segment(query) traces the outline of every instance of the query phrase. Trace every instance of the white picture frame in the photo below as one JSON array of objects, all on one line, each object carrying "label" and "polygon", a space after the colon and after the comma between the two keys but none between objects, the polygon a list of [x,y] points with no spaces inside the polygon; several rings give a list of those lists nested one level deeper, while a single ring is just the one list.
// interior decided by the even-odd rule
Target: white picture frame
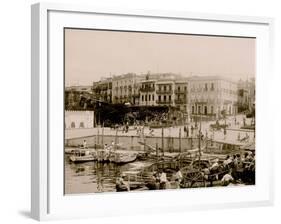
[{"label": "white picture frame", "polygon": [[[272,73],[273,25],[273,18],[207,14],[186,12],[175,12],[140,10],[100,9],[90,6],[83,6],[43,3],[39,3],[31,6],[32,44],[32,144],[31,153],[32,157],[31,175],[32,179],[31,188],[31,214],[34,219],[43,220],[69,218],[94,217],[146,213],[165,212],[177,212],[195,209],[204,209],[269,205],[273,204],[273,143],[271,134],[263,132],[269,125],[266,118],[270,116],[270,108],[266,107],[267,103],[266,92],[270,89]],[[63,140],[63,93],[63,57],[62,33],[63,27],[74,27],[110,29],[194,33],[196,34],[232,36],[249,36],[257,38],[257,51],[256,55],[257,65],[256,71],[257,107],[257,182],[255,186],[239,188],[192,189],[176,191],[132,193],[64,196],[63,191]]]}]

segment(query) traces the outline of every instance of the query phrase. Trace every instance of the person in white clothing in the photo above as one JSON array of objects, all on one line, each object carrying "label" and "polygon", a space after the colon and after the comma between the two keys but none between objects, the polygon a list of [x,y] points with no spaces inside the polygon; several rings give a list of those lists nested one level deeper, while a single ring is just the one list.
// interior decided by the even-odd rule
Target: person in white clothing
[{"label": "person in white clothing", "polygon": [[86,149],[87,147],[87,141],[85,139],[83,142],[83,148]]},{"label": "person in white clothing", "polygon": [[234,182],[234,179],[231,174],[232,172],[230,169],[229,173],[225,174],[221,180],[222,187],[223,186],[228,186],[230,182],[231,183],[233,180]]},{"label": "person in white clothing", "polygon": [[163,170],[160,175],[160,189],[166,189],[166,186],[167,178],[166,174]]},{"label": "person in white clothing", "polygon": [[179,188],[180,188],[180,185],[183,179],[183,176],[180,170],[179,168],[175,176],[176,187]]}]

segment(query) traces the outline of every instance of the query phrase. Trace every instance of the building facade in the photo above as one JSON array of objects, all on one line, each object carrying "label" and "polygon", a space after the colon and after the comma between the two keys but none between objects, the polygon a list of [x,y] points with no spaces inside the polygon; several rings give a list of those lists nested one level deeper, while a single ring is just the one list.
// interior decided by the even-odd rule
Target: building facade
[{"label": "building facade", "polygon": [[187,79],[184,79],[179,75],[171,73],[165,73],[161,74],[147,74],[146,79],[141,82],[140,95],[140,104],[138,105],[145,106],[169,106],[178,108],[182,112],[186,113],[188,112],[187,108],[188,100],[187,92],[188,94],[188,83]]},{"label": "building facade", "polygon": [[97,82],[94,82],[93,85],[92,90],[96,100],[109,103],[112,103],[112,78],[108,78],[101,80]]},{"label": "building facade", "polygon": [[254,109],[255,105],[255,80],[256,79],[252,78],[251,79],[243,81],[244,80],[239,80],[238,85],[238,108],[239,112],[248,111],[250,111]]},{"label": "building facade", "polygon": [[96,99],[110,103],[117,104],[122,104],[127,103],[132,105],[147,106],[166,106],[175,108],[187,115],[203,115],[219,117],[226,115],[237,115],[239,103],[247,104],[245,103],[254,104],[255,94],[254,84],[247,84],[247,89],[243,90],[242,99],[239,94],[239,87],[238,83],[226,78],[219,76],[193,76],[184,78],[180,75],[172,73],[158,73],[150,74],[150,73],[138,75],[134,73],[129,73],[95,82],[93,86],[93,92],[96,98]]},{"label": "building facade", "polygon": [[155,106],[157,105],[156,98],[156,87],[157,77],[153,76],[154,77],[151,77],[148,75],[147,74],[145,80],[142,80],[140,84],[140,88],[139,90],[140,94],[139,105],[142,106]]},{"label": "building facade", "polygon": [[237,113],[237,83],[219,76],[195,76],[189,78],[189,103],[190,111],[192,115],[199,115],[197,114],[209,115],[219,117],[224,113],[226,115],[233,115]]},{"label": "building facade", "polygon": [[94,111],[80,111],[66,110],[65,113],[65,129],[69,129],[86,128],[93,128],[94,126]]},{"label": "building facade", "polygon": [[189,114],[188,104],[189,104],[188,86],[188,82],[187,79],[180,79],[175,81],[174,97],[175,105],[179,110],[187,114]]},{"label": "building facade", "polygon": [[157,105],[166,106],[175,106],[175,96],[174,92],[175,88],[175,79],[172,77],[168,78],[168,77],[160,79],[156,82],[156,96],[157,100],[156,101]]},{"label": "building facade", "polygon": [[133,105],[138,105],[139,103],[139,99],[140,95],[139,91],[140,87],[140,82],[143,78],[143,76],[139,76],[134,73],[130,73],[118,76],[114,76],[112,79],[112,103],[116,104],[121,103],[129,103]]}]

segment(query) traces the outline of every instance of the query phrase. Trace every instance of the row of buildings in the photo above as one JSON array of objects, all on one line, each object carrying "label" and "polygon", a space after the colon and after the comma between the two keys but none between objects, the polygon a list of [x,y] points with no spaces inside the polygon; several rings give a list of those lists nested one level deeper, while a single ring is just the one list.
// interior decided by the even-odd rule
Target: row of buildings
[{"label": "row of buildings", "polygon": [[192,116],[200,114],[212,116],[219,116],[224,110],[227,115],[233,115],[243,110],[247,110],[254,104],[255,90],[255,81],[253,80],[244,82],[244,81],[235,82],[222,76],[196,76],[184,77],[178,74],[170,73],[158,73],[150,74],[150,73],[138,75],[134,73],[129,73],[123,75],[110,77],[93,83],[91,90],[95,100],[115,104],[125,104],[139,106],[167,106],[176,108],[184,113]]}]

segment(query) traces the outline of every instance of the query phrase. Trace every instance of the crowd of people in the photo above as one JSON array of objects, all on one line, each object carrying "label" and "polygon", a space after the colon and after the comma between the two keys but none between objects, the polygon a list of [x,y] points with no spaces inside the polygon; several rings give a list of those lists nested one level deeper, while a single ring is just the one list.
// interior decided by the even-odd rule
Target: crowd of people
[{"label": "crowd of people", "polygon": [[152,123],[160,123],[164,121],[165,123],[168,119],[168,117],[169,117],[167,112],[154,112],[152,116],[151,114],[147,119],[147,122]]},{"label": "crowd of people", "polygon": [[[224,160],[215,159],[212,164],[208,167],[201,170],[202,177],[199,181],[204,182],[204,184],[209,182],[211,184],[208,186],[213,186],[214,181],[217,184],[215,185],[228,186],[239,184],[255,184],[255,154],[252,152],[246,152],[242,154],[227,155]],[[146,180],[146,187],[151,190],[172,189],[176,189],[188,187],[185,183],[185,173],[182,173],[181,169],[177,167],[177,169],[171,176],[171,173],[166,173],[164,169],[160,169],[152,173]],[[125,175],[121,174],[121,176],[117,178],[116,183],[116,187],[117,191],[129,190],[129,185],[124,179]],[[193,184],[197,181],[195,180]]]},{"label": "crowd of people", "polygon": [[226,186],[230,184],[243,183],[252,183],[252,185],[255,181],[255,154],[252,152],[245,152],[244,154],[240,154],[228,155],[226,157],[223,161],[216,159],[212,165],[208,168],[205,168],[203,171],[206,178],[212,181],[212,175],[215,175],[213,179],[218,179],[218,174],[223,174],[223,176],[221,180],[221,185]]}]

